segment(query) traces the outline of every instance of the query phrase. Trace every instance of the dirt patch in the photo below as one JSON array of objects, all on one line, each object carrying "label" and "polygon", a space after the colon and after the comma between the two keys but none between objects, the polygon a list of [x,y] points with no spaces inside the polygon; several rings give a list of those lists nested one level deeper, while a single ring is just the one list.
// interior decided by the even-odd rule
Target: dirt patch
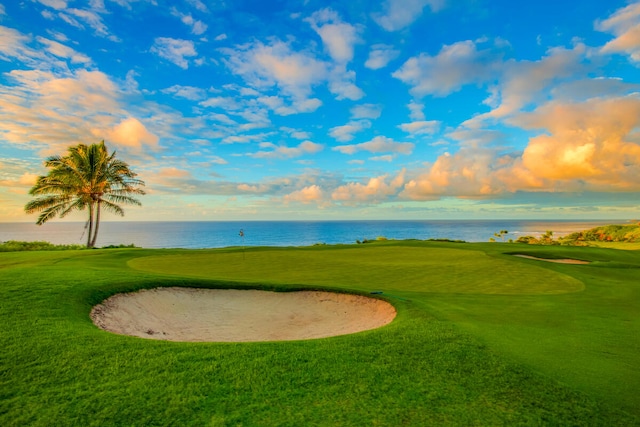
[{"label": "dirt patch", "polygon": [[514,254],[514,256],[523,258],[536,260],[550,262],[554,263],[571,264],[577,264],[581,265],[585,264],[589,264],[591,262],[581,260],[571,259],[552,259],[542,258],[526,255],[518,254]]},{"label": "dirt patch", "polygon": [[100,328],[114,333],[159,340],[198,342],[241,342],[295,340],[319,338],[348,334],[377,328],[388,324],[395,318],[396,312],[392,305],[382,300],[355,295],[315,291],[285,292],[273,292],[254,290],[219,290],[169,287],[114,295],[93,308],[91,315],[93,322]]}]

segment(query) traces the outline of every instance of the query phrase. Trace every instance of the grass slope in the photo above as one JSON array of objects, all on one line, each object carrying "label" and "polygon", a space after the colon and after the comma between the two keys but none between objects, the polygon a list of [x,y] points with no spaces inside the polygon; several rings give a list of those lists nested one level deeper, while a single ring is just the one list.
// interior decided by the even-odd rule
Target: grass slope
[{"label": "grass slope", "polygon": [[[640,398],[636,395],[640,377],[640,287],[637,283],[640,261],[638,252],[596,248],[532,247],[527,245],[378,242],[370,245],[206,250],[114,250],[1,253],[0,262],[0,425],[292,425],[640,425]],[[87,317],[92,306],[113,293],[157,286],[252,287],[283,290],[319,288],[366,293],[379,290],[398,308],[398,319],[384,328],[347,336],[308,341],[238,344],[160,342],[115,335],[97,329]],[[552,258],[578,258],[595,262],[586,266],[554,264],[512,257],[507,251]]]}]

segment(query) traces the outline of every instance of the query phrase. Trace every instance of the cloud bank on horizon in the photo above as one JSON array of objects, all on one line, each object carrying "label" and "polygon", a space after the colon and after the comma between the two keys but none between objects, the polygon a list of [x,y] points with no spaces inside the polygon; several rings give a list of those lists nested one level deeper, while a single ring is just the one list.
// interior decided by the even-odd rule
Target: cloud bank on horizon
[{"label": "cloud bank on horizon", "polygon": [[631,219],[640,217],[640,2],[598,0],[524,3],[499,0],[382,0],[374,2],[289,1],[119,0],[31,0],[16,2],[0,1],[0,221],[29,221],[22,209],[45,157],[62,153],[71,145],[104,141],[148,183],[143,209],[128,209],[127,220],[284,219],[608,218]]}]

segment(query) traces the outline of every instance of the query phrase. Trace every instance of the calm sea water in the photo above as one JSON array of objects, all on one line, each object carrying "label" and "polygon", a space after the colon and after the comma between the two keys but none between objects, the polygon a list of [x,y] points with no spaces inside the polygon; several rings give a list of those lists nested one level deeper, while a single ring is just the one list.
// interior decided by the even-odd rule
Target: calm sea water
[{"label": "calm sea water", "polygon": [[[488,241],[494,233],[504,229],[509,231],[507,238],[515,239],[524,235],[539,235],[551,229],[557,237],[573,232],[622,221],[549,221],[507,220],[465,221],[428,220],[424,221],[294,221],[202,222],[103,222],[100,226],[97,246],[129,244],[147,248],[212,248],[234,246],[305,246],[321,243],[331,244],[354,243],[358,240],[371,239],[381,236],[391,239],[430,239],[443,238],[473,242]],[[57,244],[85,244],[84,223],[51,222],[41,226],[30,223],[0,223],[0,242],[11,240],[31,241],[42,240]],[[244,234],[244,239],[240,235],[240,229]]]}]

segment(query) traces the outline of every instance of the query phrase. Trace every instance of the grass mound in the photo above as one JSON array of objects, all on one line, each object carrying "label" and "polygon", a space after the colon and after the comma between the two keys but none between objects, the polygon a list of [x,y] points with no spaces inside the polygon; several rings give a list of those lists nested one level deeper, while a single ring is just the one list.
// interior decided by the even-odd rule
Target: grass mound
[{"label": "grass mound", "polygon": [[[349,247],[331,250],[301,249],[296,251],[273,249],[244,252],[204,252],[154,256],[137,258],[129,262],[130,267],[143,271],[192,277],[240,281],[247,283],[282,285],[300,285],[333,287],[337,286],[369,291],[376,282],[391,290],[443,293],[527,295],[546,294],[559,294],[581,291],[584,287],[583,283],[573,277],[536,266],[514,263],[506,259],[493,257],[477,251],[454,248],[418,246],[409,251],[403,246],[395,246],[391,243],[384,245],[379,244],[365,247]],[[285,256],[290,266],[283,266],[280,261]]]},{"label": "grass mound", "polygon": [[[640,380],[640,325],[638,276],[640,261],[635,253],[600,248],[425,242],[380,241],[365,245],[320,246],[309,248],[235,248],[197,251],[129,249],[0,253],[0,426],[96,425],[346,425],[640,425],[640,399],[636,391]],[[397,308],[397,320],[379,329],[337,337],[307,341],[248,343],[183,343],[149,340],[112,334],[96,328],[89,316],[92,307],[113,294],[169,286],[185,287],[289,290],[318,288],[358,294],[376,290]],[[507,250],[548,258],[575,258],[592,261],[584,266],[543,263],[509,256]],[[545,281],[531,292],[517,285],[521,279],[529,287]],[[509,276],[517,291],[508,291]],[[579,282],[581,289],[565,290]]]}]

